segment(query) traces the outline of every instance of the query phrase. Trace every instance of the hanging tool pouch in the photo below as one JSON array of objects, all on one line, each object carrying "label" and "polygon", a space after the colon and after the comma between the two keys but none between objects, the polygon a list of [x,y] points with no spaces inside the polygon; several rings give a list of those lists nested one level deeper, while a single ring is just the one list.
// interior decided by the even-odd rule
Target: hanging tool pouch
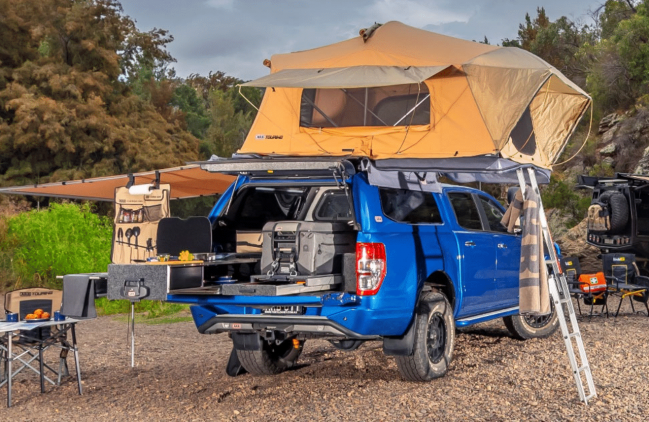
[{"label": "hanging tool pouch", "polygon": [[144,261],[149,257],[156,256],[157,234],[158,223],[161,219],[170,216],[169,205],[170,184],[163,184],[157,189],[152,189],[148,195],[130,195],[127,187],[120,187],[115,189],[115,213],[111,261],[116,264],[127,264]]}]

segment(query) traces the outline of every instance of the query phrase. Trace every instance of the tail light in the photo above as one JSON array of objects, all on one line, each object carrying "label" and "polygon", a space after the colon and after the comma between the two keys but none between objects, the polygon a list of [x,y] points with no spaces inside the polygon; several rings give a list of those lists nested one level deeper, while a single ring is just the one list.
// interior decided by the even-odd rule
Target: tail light
[{"label": "tail light", "polygon": [[357,294],[363,296],[375,295],[379,290],[387,272],[386,263],[386,253],[384,244],[380,243],[357,243],[356,248],[356,258]]}]

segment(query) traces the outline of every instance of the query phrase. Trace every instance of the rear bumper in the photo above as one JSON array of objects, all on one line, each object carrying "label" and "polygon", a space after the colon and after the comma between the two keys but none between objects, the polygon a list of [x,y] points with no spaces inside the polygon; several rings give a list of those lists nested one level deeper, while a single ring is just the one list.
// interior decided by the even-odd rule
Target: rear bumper
[{"label": "rear bumper", "polygon": [[265,315],[226,315],[215,315],[197,328],[201,334],[213,334],[223,332],[244,332],[275,331],[290,334],[307,334],[326,337],[337,337],[362,340],[368,340],[380,338],[377,336],[365,335],[357,333],[328,318],[320,316],[287,316]]}]

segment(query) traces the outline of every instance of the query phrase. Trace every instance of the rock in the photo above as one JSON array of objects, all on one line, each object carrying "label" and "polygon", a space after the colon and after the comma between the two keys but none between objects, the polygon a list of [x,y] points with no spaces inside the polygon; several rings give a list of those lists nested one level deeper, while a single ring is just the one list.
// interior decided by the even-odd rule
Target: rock
[{"label": "rock", "polygon": [[552,235],[556,238],[565,234],[568,230],[566,226],[571,217],[565,213],[561,213],[559,209],[554,208],[546,210],[546,216],[548,223],[549,228]]},{"label": "rock", "polygon": [[600,155],[611,155],[615,154],[617,149],[617,145],[614,143],[612,143],[603,148],[599,151]]},{"label": "rock", "polygon": [[561,252],[564,257],[575,256],[579,258],[581,268],[583,273],[594,273],[602,270],[602,263],[597,257],[600,253],[599,249],[586,243],[587,227],[587,221],[585,219],[576,226],[560,235],[554,235],[555,241],[561,246]]},{"label": "rock", "polygon": [[647,147],[643,152],[642,157],[638,163],[634,171],[635,174],[648,174],[649,172],[649,147]]},{"label": "rock", "polygon": [[603,133],[605,132],[615,125],[624,118],[624,115],[618,114],[616,113],[612,113],[602,118],[599,124],[599,133]]},{"label": "rock", "polygon": [[617,127],[616,127],[609,130],[604,133],[600,142],[602,144],[606,144],[610,142],[614,139],[618,132]]},{"label": "rock", "polygon": [[602,157],[601,163],[609,166],[613,168],[614,168],[616,163],[614,159],[611,157],[604,157],[603,159]]}]

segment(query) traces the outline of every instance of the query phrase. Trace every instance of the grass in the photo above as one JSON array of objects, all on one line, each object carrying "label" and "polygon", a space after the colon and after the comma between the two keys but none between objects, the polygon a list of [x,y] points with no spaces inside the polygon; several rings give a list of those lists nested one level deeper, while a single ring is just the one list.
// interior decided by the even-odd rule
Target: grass
[{"label": "grass", "polygon": [[[193,317],[185,315],[163,316],[165,317],[150,318],[145,315],[141,314],[135,314],[135,323],[143,323],[149,325],[157,325],[168,324],[193,321]],[[125,323],[129,321],[129,315],[119,315],[113,318],[116,320]]]},{"label": "grass", "polygon": [[[142,319],[159,319],[163,317],[169,317],[189,309],[188,305],[177,304],[158,301],[145,300],[135,303],[135,312],[140,315],[136,316],[136,322],[138,316]],[[130,313],[130,302],[126,300],[109,300],[105,298],[96,299],[96,307],[98,315],[102,316],[106,315],[125,314]]]}]

